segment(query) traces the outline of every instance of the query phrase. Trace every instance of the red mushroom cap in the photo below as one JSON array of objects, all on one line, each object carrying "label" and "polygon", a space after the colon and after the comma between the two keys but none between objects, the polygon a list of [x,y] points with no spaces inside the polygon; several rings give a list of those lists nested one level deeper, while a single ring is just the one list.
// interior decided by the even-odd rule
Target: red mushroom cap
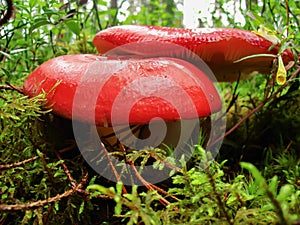
[{"label": "red mushroom cap", "polygon": [[[139,59],[119,57],[108,57],[87,54],[85,55],[65,55],[49,60],[36,69],[26,80],[23,88],[26,95],[33,96],[46,92],[49,107],[53,108],[53,112],[63,117],[100,125],[113,124],[144,124],[149,123],[151,119],[158,117],[167,121],[205,117],[221,109],[221,101],[218,93],[213,84],[205,74],[193,65],[183,60],[171,58],[157,58]],[[123,111],[129,109],[128,115]],[[193,113],[193,106],[197,114]],[[58,86],[52,88],[59,82]],[[92,119],[90,115],[95,115]]]},{"label": "red mushroom cap", "polygon": [[[99,53],[105,53],[114,48],[131,43],[138,43],[136,44],[148,43],[152,41],[176,44],[185,48],[196,54],[209,65],[216,76],[218,81],[233,81],[241,74],[247,75],[255,71],[267,74],[271,72],[273,57],[257,57],[249,59],[236,63],[233,62],[245,57],[258,54],[270,54],[277,55],[278,51],[278,47],[274,46],[271,42],[249,31],[231,28],[200,28],[192,29],[133,25],[124,25],[109,28],[101,31],[95,36],[93,42]],[[150,46],[146,49],[143,47],[133,49],[126,48],[127,53],[141,55],[150,57],[159,56],[164,56],[184,58],[188,56],[174,50],[173,52],[166,51],[161,44],[157,49]],[[293,53],[288,50],[283,55],[284,62],[294,61]]]}]

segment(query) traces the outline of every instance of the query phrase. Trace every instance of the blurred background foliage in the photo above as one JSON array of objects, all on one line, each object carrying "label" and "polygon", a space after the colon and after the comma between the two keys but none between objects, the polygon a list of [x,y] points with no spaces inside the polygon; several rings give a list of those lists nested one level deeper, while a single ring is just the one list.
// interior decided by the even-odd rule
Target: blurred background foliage
[{"label": "blurred background foliage", "polygon": [[[110,0],[47,1],[37,0],[14,0],[15,10],[14,17],[0,29],[0,156],[0,224],[141,224],[299,224],[300,206],[300,164],[299,156],[300,146],[300,99],[299,76],[289,82],[288,86],[281,91],[234,131],[226,137],[216,161],[206,160],[209,166],[205,171],[197,166],[199,160],[207,157],[199,145],[195,154],[195,168],[188,168],[183,164],[184,171],[162,186],[171,194],[164,196],[154,191],[133,188],[127,195],[123,195],[119,185],[112,184],[102,178],[88,167],[72,143],[72,135],[70,131],[70,122],[56,118],[46,107],[43,95],[30,99],[22,94],[20,88],[28,75],[38,66],[49,59],[60,55],[76,53],[97,53],[91,42],[97,32],[108,27],[121,24],[139,24],[178,27],[184,27],[184,2],[180,0]],[[292,49],[298,59],[300,48],[300,37],[299,26],[300,2],[292,0],[223,0],[211,2],[208,16],[198,18],[199,27],[233,27],[253,30],[258,29],[261,24],[276,31],[285,46]],[[272,76],[259,75],[246,81],[220,84],[226,105],[230,107],[227,114],[228,130],[281,86],[272,83]],[[165,207],[158,201],[164,198],[171,198],[169,206]],[[6,8],[6,2],[1,0],[0,9],[2,13]],[[299,61],[296,66],[288,72],[290,76],[296,71]],[[244,16],[242,21],[235,19],[237,14]],[[241,161],[248,161],[255,165],[243,164],[241,169]],[[176,201],[169,196],[177,197]]]}]

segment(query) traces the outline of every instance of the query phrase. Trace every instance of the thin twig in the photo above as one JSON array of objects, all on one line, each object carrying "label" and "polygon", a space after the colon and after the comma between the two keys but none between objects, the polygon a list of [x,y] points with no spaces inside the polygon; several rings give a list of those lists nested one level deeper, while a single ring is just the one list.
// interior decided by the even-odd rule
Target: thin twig
[{"label": "thin twig", "polygon": [[27,163],[34,161],[40,158],[39,156],[36,156],[22,161],[21,162],[11,163],[13,164],[0,165],[0,170],[5,170],[10,169],[24,165]]},{"label": "thin twig", "polygon": [[217,189],[215,183],[215,179],[214,179],[212,174],[209,171],[208,173],[208,177],[210,180],[210,184],[212,185],[213,191],[218,202],[218,204],[220,208],[228,223],[228,224],[232,225],[234,223],[231,220],[225,207],[225,205],[220,196],[218,192],[217,193]]},{"label": "thin twig", "polygon": [[[61,163],[63,167],[64,171],[66,174],[70,182],[73,189],[77,186],[77,184],[75,180],[72,176],[68,168],[64,162],[61,162]],[[75,144],[73,142],[71,145],[65,148],[55,151],[56,155],[59,160],[63,160],[60,154],[60,153],[68,151],[71,149],[73,149]],[[92,193],[80,188],[79,188],[75,190],[77,191],[77,192],[88,196]],[[111,198],[105,195],[99,194],[100,195],[93,196],[93,198],[110,199],[112,199]],[[88,175],[88,174],[85,175],[87,181]]]},{"label": "thin twig", "polygon": [[[286,12],[286,21],[287,19],[286,24],[289,25],[290,23],[290,18],[289,17],[290,13],[289,4],[287,0],[285,0]],[[287,37],[289,34],[289,29],[287,29]]]},{"label": "thin twig", "polygon": [[150,156],[155,159],[155,160],[160,162],[164,164],[170,168],[171,169],[176,171],[177,172],[182,172],[182,170],[178,167],[174,165],[173,165],[165,160],[158,157],[156,154],[150,153]]},{"label": "thin twig", "polygon": [[157,186],[153,184],[149,183],[153,189],[157,190],[159,193],[166,195],[169,195],[169,196],[170,198],[176,201],[178,201],[180,200],[176,197],[172,195],[170,195],[169,194],[169,193],[161,188],[160,188]]},{"label": "thin twig", "polygon": [[[152,190],[153,191],[157,190],[157,187],[155,185],[151,184],[144,179],[139,173],[131,160],[128,160],[128,161],[130,165],[134,171],[135,172],[135,176],[142,182],[144,186],[146,186],[148,190]],[[170,203],[169,201],[162,197],[159,200],[160,203],[165,206],[169,205]]]},{"label": "thin twig", "polygon": [[0,90],[13,90],[18,92],[22,94],[24,94],[22,89],[19,87],[13,85],[7,82],[6,81],[6,85],[0,85]]},{"label": "thin twig", "polygon": [[226,110],[226,113],[229,112],[230,108],[233,106],[236,101],[238,97],[237,89],[239,85],[240,80],[240,76],[239,74],[238,79],[234,88],[234,93],[233,91],[232,97],[228,106]]},{"label": "thin twig", "polygon": [[63,153],[65,153],[75,148],[76,144],[75,141],[72,141],[72,142],[69,146],[62,149],[57,150],[60,154]]},{"label": "thin twig", "polygon": [[271,99],[276,98],[277,94],[281,92],[285,87],[289,85],[289,84],[300,72],[300,67],[298,67],[298,68],[294,74],[287,80],[285,84],[284,84],[275,92],[270,96],[264,99],[257,107],[252,110],[244,117],[231,128],[222,136],[218,138],[211,144],[210,143],[210,147],[214,146],[216,144],[224,138],[230,134],[235,130],[245,121],[252,115],[258,111],[260,109],[267,103],[271,100]]},{"label": "thin twig", "polygon": [[[156,191],[167,195],[168,193],[163,190],[160,188],[150,183],[143,178],[137,170],[134,164],[131,159],[126,159],[126,161],[131,167],[135,173],[135,175],[144,186],[149,190]],[[158,200],[165,206],[166,206],[170,204],[169,200],[168,202],[164,197],[162,197]],[[124,144],[120,144],[121,148],[124,152],[125,149],[123,145]],[[171,197],[177,201],[180,200],[173,196]]]},{"label": "thin twig", "polygon": [[61,162],[62,168],[63,166],[64,171],[66,174],[71,184],[71,187],[74,188],[77,186],[75,179],[73,178],[68,168],[64,162],[62,160],[63,160],[59,153],[59,151],[55,151],[55,153],[58,159],[62,161]]},{"label": "thin twig", "polygon": [[[123,0],[120,4],[116,9],[116,12],[112,20],[111,25],[114,26],[116,25],[117,17],[119,13],[119,11],[122,7],[123,5],[126,1],[127,0]],[[108,21],[105,27],[105,29],[108,28],[109,24],[109,23]]]},{"label": "thin twig", "polygon": [[275,13],[274,15],[273,6],[272,8],[271,4],[269,0],[267,4],[268,5],[272,18],[274,23],[277,24],[278,24],[276,20]]},{"label": "thin twig", "polygon": [[185,168],[183,174],[184,179],[189,190],[192,194],[193,195],[195,195],[195,193],[191,185],[190,179],[189,178],[187,174],[187,170],[185,166]]},{"label": "thin twig", "polygon": [[[122,182],[117,171],[112,162],[110,159],[109,153],[108,152],[104,144],[101,141],[101,146],[104,151],[105,154],[108,160],[110,166],[113,171],[114,174],[118,182]],[[127,194],[128,193],[124,185],[122,186],[123,194]]]},{"label": "thin twig", "polygon": [[286,148],[286,149],[282,152],[287,153],[291,147],[293,143],[292,139]]},{"label": "thin twig", "polygon": [[97,5],[97,1],[93,0],[93,8],[95,11],[96,19],[100,30],[102,30],[103,29],[101,23],[98,10]]},{"label": "thin twig", "polygon": [[10,90],[14,90],[20,93],[20,94],[24,94],[23,90],[21,90],[23,89],[19,87],[12,84],[8,82],[5,83],[12,89]]},{"label": "thin twig", "polygon": [[50,171],[49,167],[48,169],[48,164],[46,160],[46,156],[43,154],[42,153],[41,157],[44,169],[46,172],[48,176],[49,181],[52,183],[53,187],[55,187],[55,182],[53,178],[54,177],[52,171]]},{"label": "thin twig", "polygon": [[21,204],[0,204],[0,211],[11,211],[28,210],[40,207],[42,207],[48,204],[60,201],[60,200],[69,196],[73,194],[79,189],[83,187],[84,183],[86,183],[87,178],[88,177],[84,176],[79,184],[73,189],[71,189],[66,191],[62,194],[58,194],[54,197],[51,197],[44,200],[39,200],[34,202],[30,202]]},{"label": "thin twig", "polygon": [[0,89],[3,90],[13,90],[10,86],[6,85],[0,85]]}]

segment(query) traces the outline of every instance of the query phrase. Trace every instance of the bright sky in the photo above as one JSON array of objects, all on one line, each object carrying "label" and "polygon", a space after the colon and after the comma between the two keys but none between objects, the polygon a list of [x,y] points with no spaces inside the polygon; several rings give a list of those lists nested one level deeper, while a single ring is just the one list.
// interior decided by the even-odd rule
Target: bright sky
[{"label": "bright sky", "polygon": [[[195,28],[199,25],[198,18],[200,18],[208,21],[208,25],[212,26],[213,25],[211,19],[212,18],[212,14],[211,13],[215,3],[215,0],[184,0],[183,11],[184,16],[183,21],[183,23],[186,27],[191,28]],[[244,24],[245,21],[243,16],[241,12],[239,11],[235,12],[234,8],[239,8],[239,1],[231,1],[226,4],[223,5],[224,9],[230,12],[231,14],[234,18],[236,22],[241,22],[239,23]],[[242,0],[242,9],[246,9],[246,5],[245,0]],[[222,21],[225,26],[227,22],[227,21],[225,16],[222,16]]]},{"label": "bright sky", "polygon": [[209,9],[209,5],[212,0],[188,0],[184,0],[183,11],[184,12],[183,23],[186,27],[190,28],[194,28],[198,26],[199,24],[198,19],[199,15],[199,11],[201,11],[201,17],[210,17],[210,14],[208,10]]},{"label": "bright sky", "polygon": [[[191,28],[195,28],[199,26],[198,18],[201,18],[203,20],[208,21],[208,25],[211,26],[213,25],[211,18],[212,18],[212,11],[217,0],[183,0],[183,5],[178,5],[179,10],[183,11],[183,23],[185,27]],[[224,9],[230,12],[233,17],[234,17],[236,22],[240,22],[243,25],[245,21],[243,16],[240,11],[235,11],[234,9],[239,7],[239,1],[229,1],[228,3],[223,5]],[[121,10],[125,15],[119,15],[119,19],[124,19],[129,15],[127,9],[129,6],[129,2],[124,2],[123,6]],[[242,9],[246,9],[246,0],[242,0]],[[226,17],[223,14],[222,19],[223,24],[226,25],[227,23]]]}]

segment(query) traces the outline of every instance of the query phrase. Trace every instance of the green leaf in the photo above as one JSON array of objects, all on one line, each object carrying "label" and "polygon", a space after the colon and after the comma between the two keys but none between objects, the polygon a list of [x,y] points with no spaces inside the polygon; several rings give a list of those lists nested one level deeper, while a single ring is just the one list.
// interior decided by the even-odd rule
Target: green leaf
[{"label": "green leaf", "polygon": [[29,3],[30,8],[32,8],[37,5],[38,0],[30,0]]},{"label": "green leaf", "polygon": [[98,4],[103,6],[107,6],[107,1],[101,0],[97,2],[99,3]]},{"label": "green leaf", "polygon": [[122,192],[123,184],[122,182],[118,182],[116,185],[116,189],[118,195],[119,193],[121,196]]},{"label": "green leaf", "polygon": [[11,74],[8,70],[2,67],[1,70],[4,72],[2,73],[9,77]]},{"label": "green leaf", "polygon": [[42,26],[52,24],[52,23],[45,19],[40,19],[42,20],[39,20],[30,27],[29,32],[31,33],[36,29]]},{"label": "green leaf", "polygon": [[279,193],[277,197],[277,200],[280,202],[286,201],[291,195],[292,197],[292,195],[295,190],[294,191],[293,185],[288,184],[283,186],[280,189]]},{"label": "green leaf", "polygon": [[107,188],[103,186],[96,184],[91,184],[93,185],[89,185],[87,188],[87,190],[96,190],[103,194],[107,194],[108,192]]},{"label": "green leaf", "polygon": [[79,215],[83,213],[82,212],[84,211],[85,202],[83,201],[80,206],[79,211]]},{"label": "green leaf", "polygon": [[265,179],[264,178],[259,171],[253,164],[245,162],[241,162],[240,164],[242,168],[247,169],[253,176],[260,185],[265,185],[266,183]]},{"label": "green leaf", "polygon": [[269,189],[273,194],[274,195],[276,196],[277,192],[278,184],[279,184],[278,177],[276,176],[274,176],[271,180],[269,184]]},{"label": "green leaf", "polygon": [[131,194],[124,194],[124,198],[125,196],[128,200],[133,201],[134,200],[134,196]]},{"label": "green leaf", "polygon": [[240,59],[234,61],[233,63],[237,63],[248,59],[259,57],[270,57],[275,58],[278,56],[271,54],[256,54],[248,56],[247,56]]},{"label": "green leaf", "polygon": [[78,23],[73,20],[68,20],[67,19],[66,24],[68,27],[74,34],[79,35],[80,35],[80,28]]},{"label": "green leaf", "polygon": [[117,201],[115,198],[116,203],[117,203],[115,207],[115,214],[118,216],[120,216],[122,211],[122,205],[121,201]]},{"label": "green leaf", "polygon": [[59,211],[59,202],[55,202],[54,207],[56,211]]}]

